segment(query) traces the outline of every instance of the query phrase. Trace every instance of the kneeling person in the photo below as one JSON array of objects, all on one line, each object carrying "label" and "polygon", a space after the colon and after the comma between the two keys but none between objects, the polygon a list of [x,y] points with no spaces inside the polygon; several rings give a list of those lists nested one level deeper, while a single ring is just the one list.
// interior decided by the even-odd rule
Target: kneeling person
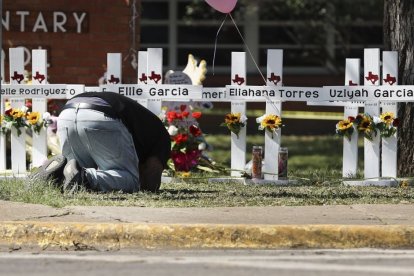
[{"label": "kneeling person", "polygon": [[169,135],[160,119],[150,111],[131,99],[113,92],[88,92],[76,96],[67,102],[58,119],[57,126],[63,154],[67,159],[67,163],[63,171],[64,177],[63,190],[70,192],[77,190],[80,184],[91,190],[107,192],[114,191],[121,191],[131,193],[141,190],[155,192],[159,190],[162,172],[165,168],[170,155],[170,139]]}]

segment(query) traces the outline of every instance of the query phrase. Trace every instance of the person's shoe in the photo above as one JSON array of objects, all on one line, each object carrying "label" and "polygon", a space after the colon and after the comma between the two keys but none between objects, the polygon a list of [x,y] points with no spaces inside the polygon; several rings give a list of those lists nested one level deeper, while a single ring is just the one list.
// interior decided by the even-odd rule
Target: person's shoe
[{"label": "person's shoe", "polygon": [[63,171],[64,179],[63,188],[63,192],[65,193],[72,194],[79,190],[81,186],[86,186],[87,182],[87,181],[84,169],[81,168],[75,159],[73,159],[68,161]]},{"label": "person's shoe", "polygon": [[65,166],[67,162],[66,158],[62,155],[57,155],[51,158],[50,158],[41,166],[34,172],[29,175],[28,177],[31,182],[38,181],[52,181],[59,185],[62,183],[63,177],[63,171]]}]

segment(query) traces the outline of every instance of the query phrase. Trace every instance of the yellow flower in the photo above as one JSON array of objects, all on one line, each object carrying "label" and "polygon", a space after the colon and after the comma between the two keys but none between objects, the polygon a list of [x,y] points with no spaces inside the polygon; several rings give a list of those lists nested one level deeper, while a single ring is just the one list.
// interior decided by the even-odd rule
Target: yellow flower
[{"label": "yellow flower", "polygon": [[282,124],[282,120],[279,116],[272,114],[268,114],[270,115],[266,115],[266,116],[261,122],[262,127],[265,128],[272,130],[278,129]]},{"label": "yellow flower", "polygon": [[191,173],[189,172],[177,172],[178,177],[187,178],[191,176]]},{"label": "yellow flower", "polygon": [[14,120],[19,119],[23,117],[24,117],[24,112],[23,112],[19,109],[15,109],[13,108],[11,112],[12,113],[10,113]]},{"label": "yellow flower", "polygon": [[38,112],[31,112],[31,113],[26,116],[28,117],[26,117],[29,123],[29,124],[34,125],[38,123],[40,119],[40,113]]},{"label": "yellow flower", "polygon": [[228,113],[230,114],[226,114],[225,119],[225,123],[228,124],[232,124],[240,122],[241,114],[242,113]]},{"label": "yellow flower", "polygon": [[350,128],[353,127],[353,122],[349,121],[351,120],[346,119],[341,121],[340,121],[337,126],[337,129],[341,130],[345,130]]},{"label": "yellow flower", "polygon": [[2,115],[0,115],[0,126],[2,124],[4,116]]},{"label": "yellow flower", "polygon": [[408,188],[409,184],[407,180],[402,180],[400,183],[400,187],[404,188]]},{"label": "yellow flower", "polygon": [[361,131],[365,132],[369,132],[371,131],[371,127],[370,129],[372,123],[371,119],[367,116],[363,116],[363,118],[361,122],[358,126],[358,130]]},{"label": "yellow flower", "polygon": [[393,112],[384,112],[386,113],[382,113],[380,116],[381,121],[385,123],[386,125],[390,125],[392,124],[394,119],[395,119],[394,114]]}]

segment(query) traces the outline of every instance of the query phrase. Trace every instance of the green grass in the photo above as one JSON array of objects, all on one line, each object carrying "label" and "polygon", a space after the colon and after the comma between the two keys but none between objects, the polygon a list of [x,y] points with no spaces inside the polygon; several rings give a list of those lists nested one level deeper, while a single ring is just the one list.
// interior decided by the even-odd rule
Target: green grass
[{"label": "green grass", "polygon": [[403,203],[410,204],[414,203],[414,188],[410,187],[346,187],[335,181],[330,181],[332,176],[328,173],[321,171],[315,171],[308,180],[302,180],[302,184],[295,186],[247,185],[232,183],[209,183],[205,181],[180,181],[168,184],[162,184],[160,193],[155,194],[142,192],[134,194],[112,193],[107,194],[99,193],[91,193],[83,191],[71,196],[60,193],[59,188],[43,183],[38,183],[30,187],[22,180],[2,180],[0,187],[0,200],[7,200],[21,202],[43,204],[58,207],[73,205],[118,206],[161,207],[213,207],[256,206],[290,206],[336,204],[392,204]]},{"label": "green grass", "polygon": [[[414,203],[414,187],[349,187],[342,185],[341,169],[342,149],[342,140],[335,137],[306,137],[284,136],[282,145],[289,148],[289,178],[298,180],[297,186],[251,185],[246,185],[234,183],[210,183],[206,180],[212,174],[192,174],[190,178],[177,178],[174,183],[162,184],[160,192],[156,194],[148,193],[125,194],[121,193],[91,193],[83,191],[71,196],[63,194],[50,183],[36,183],[30,186],[24,180],[14,179],[0,180],[0,200],[6,200],[42,204],[58,207],[74,205],[136,206],[149,207],[215,207],[248,206],[281,206],[336,204],[369,204]],[[230,162],[230,135],[216,135],[205,137],[214,148],[209,154],[215,161],[228,167]],[[264,135],[248,136],[247,149],[250,153],[252,145],[264,145]],[[249,153],[246,159],[250,159]]]}]

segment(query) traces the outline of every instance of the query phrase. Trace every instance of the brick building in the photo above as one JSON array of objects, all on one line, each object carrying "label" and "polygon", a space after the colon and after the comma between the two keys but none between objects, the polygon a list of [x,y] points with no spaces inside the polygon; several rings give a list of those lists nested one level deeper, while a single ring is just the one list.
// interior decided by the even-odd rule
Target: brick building
[{"label": "brick building", "polygon": [[132,57],[128,56],[131,48],[136,47],[139,39],[138,19],[137,21],[134,35],[130,23],[133,14],[131,4],[128,0],[95,0],[91,1],[79,0],[38,0],[34,1],[20,0],[3,0],[3,52],[6,58],[5,73],[8,80],[8,48],[21,46],[25,48],[26,70],[31,70],[30,55],[31,49],[43,48],[48,50],[48,67],[49,83],[68,83],[92,85],[97,85],[99,79],[105,71],[107,53],[112,52],[121,53],[124,61],[123,68],[123,82],[127,83],[136,80],[135,70],[131,65]]}]

